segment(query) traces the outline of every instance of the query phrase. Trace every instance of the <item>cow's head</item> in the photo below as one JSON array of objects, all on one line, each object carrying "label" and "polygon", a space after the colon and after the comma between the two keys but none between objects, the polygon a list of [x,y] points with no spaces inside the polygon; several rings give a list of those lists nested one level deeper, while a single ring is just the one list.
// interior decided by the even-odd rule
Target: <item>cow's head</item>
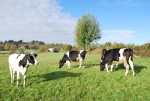
[{"label": "cow's head", "polygon": [[100,63],[100,71],[103,71],[105,67],[105,64],[101,62]]},{"label": "cow's head", "polygon": [[36,59],[34,58],[37,57],[37,54],[29,53],[31,54],[26,54],[23,58],[23,59],[19,61],[19,66],[23,66],[23,67],[31,65],[37,65],[38,63]]},{"label": "cow's head", "polygon": [[61,68],[64,64],[65,62],[61,60],[60,60],[59,64],[59,68]]},{"label": "cow's head", "polygon": [[28,53],[28,61],[30,65],[38,65],[39,64],[36,59],[37,55],[37,54],[30,53],[29,55]]}]

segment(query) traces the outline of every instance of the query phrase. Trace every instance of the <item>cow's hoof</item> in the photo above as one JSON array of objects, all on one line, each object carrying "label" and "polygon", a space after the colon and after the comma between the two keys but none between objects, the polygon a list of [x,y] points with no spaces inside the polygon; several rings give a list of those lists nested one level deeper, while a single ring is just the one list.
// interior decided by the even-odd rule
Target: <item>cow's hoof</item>
[{"label": "cow's hoof", "polygon": [[128,74],[125,74],[126,77]]}]

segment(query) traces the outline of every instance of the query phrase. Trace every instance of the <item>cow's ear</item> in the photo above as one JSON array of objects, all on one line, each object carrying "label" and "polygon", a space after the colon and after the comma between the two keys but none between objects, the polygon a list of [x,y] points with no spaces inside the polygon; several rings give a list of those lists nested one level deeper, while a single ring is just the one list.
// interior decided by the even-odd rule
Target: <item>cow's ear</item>
[{"label": "cow's ear", "polygon": [[37,54],[34,54],[35,57],[37,57]]}]

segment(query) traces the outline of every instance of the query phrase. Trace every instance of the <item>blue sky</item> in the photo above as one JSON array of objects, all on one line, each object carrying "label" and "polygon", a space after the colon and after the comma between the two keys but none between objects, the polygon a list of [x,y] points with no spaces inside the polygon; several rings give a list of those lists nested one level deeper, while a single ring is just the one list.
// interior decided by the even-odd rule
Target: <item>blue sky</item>
[{"label": "blue sky", "polygon": [[102,44],[106,42],[117,42],[119,43],[141,45],[150,42],[150,1],[148,0],[0,0],[0,37],[1,35],[0,41],[10,40],[14,40],[19,41],[17,40],[29,41],[36,40],[43,41],[47,43],[57,43],[70,44],[74,45],[74,31],[77,21],[85,14],[89,13],[95,16],[95,17],[100,24],[100,26],[102,37],[97,43]]}]

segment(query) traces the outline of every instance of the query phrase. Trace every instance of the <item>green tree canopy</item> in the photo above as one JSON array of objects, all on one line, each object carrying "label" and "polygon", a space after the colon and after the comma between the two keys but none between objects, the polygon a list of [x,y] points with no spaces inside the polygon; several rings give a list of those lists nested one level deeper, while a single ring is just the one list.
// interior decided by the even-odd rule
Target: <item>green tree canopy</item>
[{"label": "green tree canopy", "polygon": [[94,41],[96,41],[101,38],[101,32],[100,34],[101,30],[99,28],[99,23],[96,19],[94,15],[92,15],[89,13],[87,14],[82,16],[82,18],[78,20],[76,28],[74,32],[75,32],[75,40],[76,44],[80,47],[85,48],[87,49],[90,44]]}]

